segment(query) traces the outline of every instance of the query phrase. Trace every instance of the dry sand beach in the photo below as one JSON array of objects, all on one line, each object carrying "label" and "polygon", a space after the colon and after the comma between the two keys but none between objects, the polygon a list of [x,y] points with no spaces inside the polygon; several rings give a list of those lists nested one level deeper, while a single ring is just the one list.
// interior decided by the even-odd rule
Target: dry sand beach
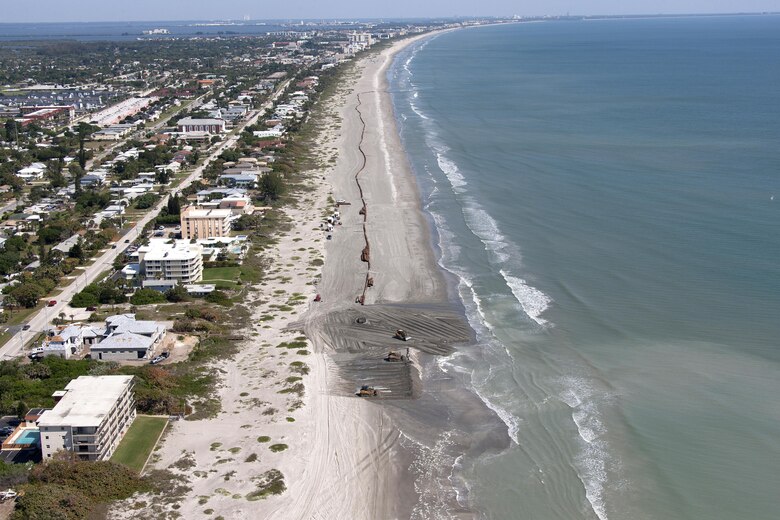
[{"label": "dry sand beach", "polygon": [[[249,339],[236,357],[214,365],[221,374],[222,412],[214,419],[174,422],[146,469],[167,469],[179,475],[189,490],[183,498],[153,505],[139,498],[113,510],[114,518],[142,518],[176,512],[183,518],[276,518],[281,519],[344,518],[354,519],[472,517],[457,501],[451,477],[453,461],[459,454],[500,447],[499,422],[474,395],[457,387],[457,382],[435,371],[434,358],[474,339],[459,309],[448,302],[446,282],[438,266],[417,188],[399,139],[385,77],[394,55],[415,39],[407,39],[363,59],[348,72],[337,93],[323,106],[319,147],[321,160],[336,159],[332,167],[306,180],[310,187],[296,208],[286,211],[292,227],[266,255],[272,267],[266,281],[253,288],[248,297],[253,316],[243,332]],[[319,225],[340,198],[350,203],[339,207],[341,221],[328,242]],[[261,498],[254,493],[279,475],[283,474],[286,492]],[[413,363],[387,363],[383,359],[391,347],[405,354],[408,346]],[[364,383],[379,390],[377,398],[359,399],[354,393]],[[398,327],[410,332],[413,341],[401,342],[391,337]],[[364,306],[354,301],[364,295]],[[323,301],[312,302],[318,292]]]}]

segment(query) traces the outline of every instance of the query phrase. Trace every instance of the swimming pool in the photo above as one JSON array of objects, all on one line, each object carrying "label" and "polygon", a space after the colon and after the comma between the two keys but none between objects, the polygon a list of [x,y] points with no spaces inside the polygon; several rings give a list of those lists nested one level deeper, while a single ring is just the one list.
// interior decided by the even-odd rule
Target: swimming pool
[{"label": "swimming pool", "polygon": [[13,444],[22,445],[36,444],[40,444],[40,429],[25,429],[13,440]]}]

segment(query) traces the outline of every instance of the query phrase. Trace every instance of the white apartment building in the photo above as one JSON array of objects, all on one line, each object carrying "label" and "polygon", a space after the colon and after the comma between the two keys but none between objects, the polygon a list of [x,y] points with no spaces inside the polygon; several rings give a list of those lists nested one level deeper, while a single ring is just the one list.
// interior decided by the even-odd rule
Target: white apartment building
[{"label": "white apartment building", "polygon": [[226,132],[226,124],[225,120],[216,118],[198,119],[188,117],[179,120],[177,124],[178,131],[186,133],[193,132],[204,132],[212,134],[222,133]]},{"label": "white apartment building", "polygon": [[188,240],[151,239],[149,244],[138,249],[139,264],[141,276],[148,280],[174,280],[181,284],[191,284],[201,280],[203,269],[203,247]]},{"label": "white apartment building", "polygon": [[45,411],[37,421],[40,432],[40,441],[43,460],[51,458],[57,451],[64,450],[72,451],[79,460],[97,461],[109,459],[136,417],[136,411],[132,392],[133,386],[133,376],[117,375],[105,376],[82,376],[70,381],[63,391],[54,392],[53,397],[58,400],[53,409]]},{"label": "white apartment building", "polygon": [[211,209],[201,208],[194,206],[187,206],[181,213],[181,231],[183,239],[194,239],[220,237],[229,236],[231,228],[232,216],[232,211],[229,209]]}]

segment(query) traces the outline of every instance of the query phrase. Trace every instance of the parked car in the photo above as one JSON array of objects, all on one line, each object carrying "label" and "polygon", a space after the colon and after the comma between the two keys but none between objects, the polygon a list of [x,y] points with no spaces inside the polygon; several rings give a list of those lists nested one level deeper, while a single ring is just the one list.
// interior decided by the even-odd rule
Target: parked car
[{"label": "parked car", "polygon": [[123,242],[126,243],[130,243],[130,239],[127,239]]},{"label": "parked car", "polygon": [[86,308],[87,311],[93,312],[97,310],[97,307],[93,306],[91,306]]},{"label": "parked car", "polygon": [[50,300],[47,305],[48,307],[52,307],[56,305],[57,303],[57,301],[55,300]]},{"label": "parked car", "polygon": [[169,357],[170,353],[166,351],[164,351],[159,355],[153,358],[150,362],[150,364],[157,364],[163,361]]},{"label": "parked car", "polygon": [[18,493],[11,489],[7,489],[7,490],[0,492],[0,502],[6,502],[6,501],[15,499],[18,495]]}]

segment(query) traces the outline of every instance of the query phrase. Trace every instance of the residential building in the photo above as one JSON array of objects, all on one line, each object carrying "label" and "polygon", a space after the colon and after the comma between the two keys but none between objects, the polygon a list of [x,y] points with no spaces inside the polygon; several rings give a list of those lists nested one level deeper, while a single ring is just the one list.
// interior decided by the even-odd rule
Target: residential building
[{"label": "residential building", "polygon": [[42,180],[46,171],[46,166],[44,163],[36,162],[20,170],[16,173],[17,177],[18,177],[28,183],[39,180]]},{"label": "residential building", "polygon": [[183,239],[221,237],[230,235],[232,213],[230,209],[204,209],[193,206],[188,206],[181,211],[181,233]]},{"label": "residential building", "polygon": [[152,238],[149,244],[138,249],[138,257],[142,278],[149,279],[177,280],[181,284],[190,284],[201,280],[203,268],[202,253],[202,245],[192,243],[188,240],[178,240],[174,241]]},{"label": "residential building", "polygon": [[190,296],[199,297],[203,297],[208,295],[216,290],[216,286],[213,284],[194,284],[184,286],[185,289]]},{"label": "residential building", "polygon": [[219,175],[218,181],[222,184],[229,187],[252,188],[256,187],[258,176],[254,173],[232,173],[228,174]]},{"label": "residential building", "polygon": [[135,418],[136,412],[132,391],[133,385],[133,376],[117,375],[105,376],[81,376],[69,382],[64,391],[55,392],[53,396],[57,402],[53,409],[45,411],[38,420],[42,456],[44,460],[49,459],[58,451],[65,450],[73,452],[79,460],[96,461],[109,459]]},{"label": "residential building", "polygon": [[45,356],[56,356],[65,359],[70,359],[71,356],[81,356],[84,346],[93,345],[101,341],[105,334],[97,327],[74,324],[53,329],[42,343],[40,355]]},{"label": "residential building", "polygon": [[90,351],[92,359],[114,361],[148,359],[153,351],[155,344],[152,338],[144,335],[128,332],[120,334],[114,334],[108,337],[101,342],[91,347]]},{"label": "residential building", "polygon": [[179,120],[177,124],[179,132],[189,133],[190,132],[205,132],[213,134],[224,133],[226,130],[226,122],[222,119],[197,119],[188,117]]}]

